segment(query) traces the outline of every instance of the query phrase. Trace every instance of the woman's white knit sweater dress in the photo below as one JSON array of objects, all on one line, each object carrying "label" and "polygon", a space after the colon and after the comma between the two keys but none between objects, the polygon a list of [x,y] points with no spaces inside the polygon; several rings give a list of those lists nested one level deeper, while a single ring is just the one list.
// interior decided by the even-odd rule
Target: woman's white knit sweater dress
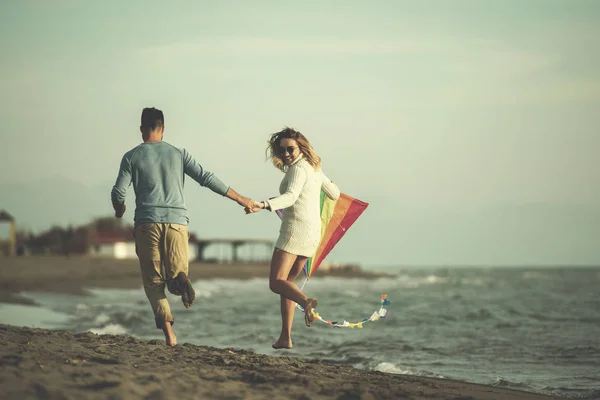
[{"label": "woman's white knit sweater dress", "polygon": [[292,254],[309,257],[313,256],[318,246],[321,234],[320,205],[320,189],[331,199],[336,200],[341,196],[338,187],[325,176],[321,170],[316,171],[304,158],[301,153],[288,168],[279,188],[280,196],[266,201],[271,211],[282,210],[282,220],[279,237],[274,247]]}]

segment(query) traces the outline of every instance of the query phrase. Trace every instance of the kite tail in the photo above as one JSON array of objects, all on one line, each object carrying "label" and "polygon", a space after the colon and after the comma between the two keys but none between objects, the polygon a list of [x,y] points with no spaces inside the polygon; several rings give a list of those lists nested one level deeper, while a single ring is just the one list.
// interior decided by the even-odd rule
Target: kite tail
[{"label": "kite tail", "polygon": [[[327,320],[321,317],[318,312],[314,311],[314,318],[334,328],[363,328],[363,325],[366,323],[379,320],[386,317],[387,313],[387,309],[385,307],[391,304],[391,302],[388,298],[387,294],[383,294],[381,297],[381,304],[379,310],[374,311],[369,318],[365,318],[358,322],[349,322],[345,320],[340,323],[336,321]],[[296,303],[296,307],[304,313],[304,308]],[[308,280],[308,277],[300,288],[301,291]]]}]

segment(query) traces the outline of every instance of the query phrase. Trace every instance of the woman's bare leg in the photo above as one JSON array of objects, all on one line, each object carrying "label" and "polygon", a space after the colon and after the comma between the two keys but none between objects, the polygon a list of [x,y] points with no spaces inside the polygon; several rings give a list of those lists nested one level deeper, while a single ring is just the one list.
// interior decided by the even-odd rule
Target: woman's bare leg
[{"label": "woman's bare leg", "polygon": [[[279,339],[273,344],[273,348],[278,349],[283,348],[288,349],[292,348],[291,331],[296,304],[292,301],[283,296],[280,296],[282,321],[282,330]],[[287,281],[293,283],[301,272],[308,258],[306,257],[299,256],[294,263],[287,277]]]},{"label": "woman's bare leg", "polygon": [[305,309],[305,320],[307,326],[311,326],[313,317],[313,310],[317,305],[317,300],[313,298],[308,298],[293,282],[289,282],[287,279],[297,256],[286,252],[276,248],[271,263],[269,287],[273,292],[285,297],[290,300],[299,304]]},{"label": "woman's bare leg", "polygon": [[305,305],[308,299],[307,297],[294,283],[287,280],[293,265],[296,260],[297,256],[275,248],[271,262],[269,288],[275,293],[278,294],[303,306]]}]

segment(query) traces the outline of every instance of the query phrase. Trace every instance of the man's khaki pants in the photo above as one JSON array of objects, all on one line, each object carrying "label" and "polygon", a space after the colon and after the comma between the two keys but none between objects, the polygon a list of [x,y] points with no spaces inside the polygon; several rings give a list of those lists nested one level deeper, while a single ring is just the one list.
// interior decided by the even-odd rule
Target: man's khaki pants
[{"label": "man's khaki pants", "polygon": [[187,225],[168,223],[144,223],[136,226],[134,232],[136,251],[140,264],[144,289],[154,313],[157,328],[161,329],[164,322],[175,323],[165,293],[165,286],[166,282],[176,277],[180,271],[188,275],[188,253],[189,233]]}]

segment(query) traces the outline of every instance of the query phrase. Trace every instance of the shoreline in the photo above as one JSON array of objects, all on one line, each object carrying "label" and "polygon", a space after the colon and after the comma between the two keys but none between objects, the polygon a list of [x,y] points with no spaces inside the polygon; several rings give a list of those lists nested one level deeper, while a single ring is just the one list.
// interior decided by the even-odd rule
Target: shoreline
[{"label": "shoreline", "polygon": [[[142,283],[138,260],[134,259],[122,260],[76,256],[25,256],[0,258],[0,303],[35,305],[33,301],[20,296],[20,292],[47,292],[65,294],[86,295],[85,288],[116,289],[136,289],[142,287]],[[269,263],[230,264],[190,262],[189,275],[192,281],[200,280],[227,279],[245,280],[258,278],[267,280],[269,275]],[[319,269],[312,277],[336,277],[352,279],[374,279],[392,277],[396,275],[361,270],[357,271],[334,270],[329,271]]]},{"label": "shoreline", "polygon": [[265,399],[282,398],[305,399],[395,399],[399,398],[452,400],[483,399],[507,399],[540,400],[557,398],[549,395],[466,382],[362,370],[317,360],[310,360],[287,356],[271,356],[234,348],[220,348],[182,343],[174,347],[165,346],[164,340],[142,340],[128,335],[98,335],[93,333],[18,327],[0,324],[0,389],[7,399],[35,398],[56,399],[74,398],[181,399],[201,398],[224,399]]},{"label": "shoreline", "polygon": [[[456,400],[479,399],[512,399],[539,400],[556,398],[548,395],[481,384],[363,370],[329,361],[300,358],[284,350],[278,355],[265,355],[246,350],[181,343],[172,348],[166,347],[164,339],[143,340],[129,335],[114,335],[9,325],[0,321],[0,390],[9,398],[132,398],[136,399],[191,398],[231,399],[235,398],[360,399],[394,399],[398,398]],[[9,258],[0,259],[0,302],[34,306],[41,305],[19,295],[23,291],[86,295],[86,288],[129,289],[142,288],[138,260],[119,260],[79,257],[50,256]],[[269,264],[216,264],[190,263],[191,279],[268,279]],[[379,279],[396,275],[366,271],[319,271],[314,277],[338,277],[352,279]]]}]

